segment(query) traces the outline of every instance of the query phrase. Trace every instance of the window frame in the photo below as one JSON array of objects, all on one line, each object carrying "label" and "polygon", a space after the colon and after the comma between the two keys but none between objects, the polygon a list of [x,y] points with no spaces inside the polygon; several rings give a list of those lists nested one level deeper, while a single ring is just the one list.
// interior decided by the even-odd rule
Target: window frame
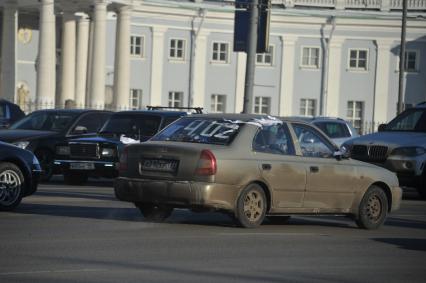
[{"label": "window frame", "polygon": [[[270,115],[271,111],[271,107],[272,99],[270,96],[256,96],[254,97],[253,110],[253,114],[266,115]],[[260,111],[262,111],[263,105],[263,103],[262,105],[264,99],[268,99],[266,100],[270,103],[266,106],[268,107],[268,113],[256,112],[256,105],[258,105]],[[256,104],[256,98],[259,98],[259,104]]]},{"label": "window frame", "polygon": [[[322,51],[321,53],[322,48],[319,46],[315,46],[303,45],[301,46],[300,61],[300,68],[305,69],[315,70],[319,70],[321,67],[322,55]],[[304,53],[303,52],[305,48],[308,48],[309,50],[314,49],[318,49],[318,65],[313,65],[307,64],[309,65],[304,64],[303,60],[304,56],[303,57]],[[308,58],[308,62],[310,62],[312,57],[311,55],[311,51],[310,50]]]},{"label": "window frame", "polygon": [[[416,53],[416,60],[415,64],[416,64],[415,70],[407,70],[405,65],[404,67],[404,72],[407,73],[415,74],[420,72],[420,50],[418,49],[406,49],[404,54],[408,54],[408,52],[412,52]],[[397,58],[396,71],[399,72],[400,64],[400,57],[398,52]],[[405,64],[407,64],[408,60],[405,60]]]},{"label": "window frame", "polygon": [[[212,63],[217,64],[229,64],[230,62],[230,43],[226,41],[212,41],[211,50],[212,51],[211,58],[210,58]],[[220,53],[221,55],[220,47],[222,44],[226,44],[227,48],[226,49],[226,59],[224,60],[220,60]],[[214,57],[215,52],[214,47],[215,44],[219,44],[218,59],[215,60]]]},{"label": "window frame", "polygon": [[[299,102],[300,106],[299,108],[300,112],[299,111],[300,115],[308,117],[315,117],[317,112],[317,99],[311,98],[300,98]],[[314,112],[312,116],[311,114],[310,116],[309,111],[308,103],[309,101],[313,101],[314,102],[313,111]],[[303,115],[301,112],[302,108],[302,100],[305,102],[303,106],[304,106],[304,111]]]},{"label": "window frame", "polygon": [[[187,51],[186,53],[187,47],[187,40],[183,38],[174,37],[169,39],[169,47],[168,58],[170,61],[181,62],[186,61],[187,55]],[[176,56],[172,57],[170,53],[172,49],[172,41],[176,41],[176,43],[180,41],[184,42],[183,43],[182,52],[182,57],[178,57]],[[177,46],[173,49],[175,50],[175,54],[177,54],[178,49],[179,50]]]},{"label": "window frame", "polygon": [[[348,56],[347,67],[349,71],[362,72],[368,72],[369,70],[369,66],[370,60],[369,55],[369,49],[367,48],[348,48]],[[366,63],[365,68],[361,67],[359,67],[359,52],[361,51],[365,51],[366,53]],[[356,51],[357,53],[357,57],[355,58],[356,66],[357,67],[351,67],[350,65],[352,57],[351,56],[351,51]]]},{"label": "window frame", "polygon": [[[183,107],[184,103],[184,92],[182,91],[169,91],[168,94],[168,106],[171,107]],[[179,100],[176,100],[176,99],[175,95],[178,94],[180,95]],[[176,101],[180,101],[180,105],[176,106],[175,103]],[[171,101],[170,96],[170,95],[173,94],[173,97]]]},{"label": "window frame", "polygon": [[[142,105],[142,101],[143,91],[142,89],[135,89],[131,88],[130,90],[129,97],[129,109],[132,110],[136,110],[141,109]],[[134,92],[132,91],[136,91],[138,93],[137,98],[137,108],[134,108],[133,105],[134,98],[133,96]]]},{"label": "window frame", "polygon": [[[130,57],[133,59],[141,59],[145,58],[145,36],[143,35],[130,34]],[[135,44],[132,43],[132,38],[141,38],[141,44],[140,46],[141,54],[135,54],[131,52],[133,51],[134,53],[134,48]]]},{"label": "window frame", "polygon": [[[270,48],[272,51],[270,54],[269,52],[265,53],[256,53],[256,65],[258,66],[267,67],[274,66],[275,58],[275,45],[271,44],[268,47],[268,52]],[[271,58],[271,62],[269,63],[265,63],[265,59],[267,55],[268,54],[269,54]],[[262,59],[259,63],[258,56],[261,56]]]},{"label": "window frame", "polygon": [[[364,119],[365,107],[365,103],[364,101],[354,100],[347,100],[347,108],[346,119],[359,134],[363,134],[362,133],[364,129]],[[356,105],[358,102],[361,103],[361,112],[360,119],[356,119]],[[348,112],[350,108],[348,107],[350,102],[354,103],[353,104],[352,113],[352,117],[349,117]],[[360,128],[357,128],[354,122],[359,120],[361,125]]]},{"label": "window frame", "polygon": [[[213,113],[226,113],[226,101],[227,95],[223,94],[219,94],[215,93],[211,95],[210,112]],[[217,109],[219,108],[217,107],[219,104],[219,97],[223,97],[224,99],[223,103],[221,103],[223,110],[224,111],[218,111]],[[214,105],[214,110],[213,108]]]}]

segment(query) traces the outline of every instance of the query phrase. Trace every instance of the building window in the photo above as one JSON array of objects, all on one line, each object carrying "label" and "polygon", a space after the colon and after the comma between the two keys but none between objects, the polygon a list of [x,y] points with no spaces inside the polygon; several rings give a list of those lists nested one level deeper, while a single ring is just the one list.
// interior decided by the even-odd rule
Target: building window
[{"label": "building window", "polygon": [[211,94],[211,112],[216,113],[225,113],[226,107],[226,95],[213,94],[212,96]]},{"label": "building window", "polygon": [[300,115],[307,116],[315,116],[316,114],[316,100],[314,99],[301,99],[300,102]]},{"label": "building window", "polygon": [[129,105],[131,110],[133,110],[140,109],[142,105],[141,106],[142,96],[142,90],[140,89],[131,89],[130,92]]},{"label": "building window", "polygon": [[368,68],[368,50],[356,49],[350,49],[349,52],[349,69],[358,70],[367,70]]},{"label": "building window", "polygon": [[229,43],[213,42],[213,46],[212,61],[214,62],[227,63],[229,58],[227,57],[229,57],[228,52],[229,54]]},{"label": "building window", "polygon": [[273,64],[273,60],[274,48],[273,46],[269,46],[268,51],[265,53],[261,53],[257,54],[257,56],[256,60],[257,64],[262,65],[271,65]]},{"label": "building window", "polygon": [[407,50],[405,53],[405,65],[404,70],[407,72],[417,72],[418,70],[418,51],[412,50]]},{"label": "building window", "polygon": [[171,91],[170,93],[169,91],[168,106],[171,107],[182,107],[183,105],[183,92],[179,92]]},{"label": "building window", "polygon": [[318,47],[302,47],[302,67],[315,68],[319,68],[320,64],[320,48]]},{"label": "building window", "polygon": [[130,41],[130,53],[132,56],[143,57],[143,52],[144,38],[141,36],[131,36]]},{"label": "building window", "polygon": [[259,96],[255,97],[254,112],[254,114],[270,114],[271,97],[257,97]]},{"label": "building window", "polygon": [[186,43],[185,45],[185,40],[179,39],[171,39],[170,42],[169,58],[171,59],[178,60],[184,60],[185,56],[185,49]]},{"label": "building window", "polygon": [[360,134],[362,133],[363,125],[363,102],[359,101],[348,101],[347,104],[347,119]]}]

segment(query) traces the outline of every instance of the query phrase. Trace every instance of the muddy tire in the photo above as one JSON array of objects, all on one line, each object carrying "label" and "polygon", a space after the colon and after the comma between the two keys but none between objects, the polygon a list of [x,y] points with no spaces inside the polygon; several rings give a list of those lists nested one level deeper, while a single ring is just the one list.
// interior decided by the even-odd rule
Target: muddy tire
[{"label": "muddy tire", "polygon": [[24,194],[25,188],[25,180],[21,170],[14,163],[5,162],[0,164],[0,211],[8,211],[12,210],[19,205],[21,201]]},{"label": "muddy tire", "polygon": [[263,190],[259,185],[255,184],[249,184],[241,193],[238,199],[237,203],[237,207],[235,212],[235,216],[238,224],[246,228],[254,228],[260,226],[264,220],[267,208],[267,203],[265,194]]},{"label": "muddy tire", "polygon": [[388,211],[388,201],[387,196],[383,189],[379,187],[375,186],[371,186],[366,192],[359,206],[359,211],[358,215],[356,219],[356,224],[361,228],[370,230],[379,228],[384,222],[386,218]]}]

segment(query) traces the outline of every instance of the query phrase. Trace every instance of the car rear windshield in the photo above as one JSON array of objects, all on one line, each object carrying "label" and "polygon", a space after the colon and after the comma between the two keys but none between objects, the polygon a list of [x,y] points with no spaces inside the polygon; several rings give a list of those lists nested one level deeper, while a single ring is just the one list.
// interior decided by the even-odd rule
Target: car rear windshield
[{"label": "car rear windshield", "polygon": [[72,123],[78,114],[78,113],[67,112],[67,113],[56,112],[47,112],[35,112],[29,115],[12,125],[10,129],[40,130],[59,132],[69,127]]},{"label": "car rear windshield", "polygon": [[161,132],[152,138],[153,141],[171,141],[197,143],[225,145],[229,145],[238,133],[242,125],[240,123],[233,121],[221,119],[195,118],[181,118],[181,119],[170,125]]},{"label": "car rear windshield", "polygon": [[100,131],[101,134],[113,134],[124,135],[132,138],[149,137],[153,136],[159,129],[161,122],[161,117],[154,115],[145,115],[123,114],[115,115],[111,117]]},{"label": "car rear windshield", "polygon": [[329,138],[342,138],[349,137],[351,136],[349,131],[346,125],[342,123],[334,122],[315,122],[314,125],[321,129]]},{"label": "car rear windshield", "polygon": [[409,131],[422,132],[426,132],[426,108],[412,109],[407,110],[399,115],[386,126],[386,131]]}]

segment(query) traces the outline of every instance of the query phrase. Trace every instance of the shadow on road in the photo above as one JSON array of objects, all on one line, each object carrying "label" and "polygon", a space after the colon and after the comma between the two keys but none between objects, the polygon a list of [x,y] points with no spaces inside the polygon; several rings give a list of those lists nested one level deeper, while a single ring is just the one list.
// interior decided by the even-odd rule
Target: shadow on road
[{"label": "shadow on road", "polygon": [[388,226],[395,226],[405,228],[425,229],[426,229],[426,222],[424,221],[407,219],[403,219],[392,217],[390,217],[386,220],[385,225]]},{"label": "shadow on road", "polygon": [[380,242],[397,246],[402,249],[405,249],[419,251],[426,251],[426,239],[408,238],[373,238],[372,240]]}]

